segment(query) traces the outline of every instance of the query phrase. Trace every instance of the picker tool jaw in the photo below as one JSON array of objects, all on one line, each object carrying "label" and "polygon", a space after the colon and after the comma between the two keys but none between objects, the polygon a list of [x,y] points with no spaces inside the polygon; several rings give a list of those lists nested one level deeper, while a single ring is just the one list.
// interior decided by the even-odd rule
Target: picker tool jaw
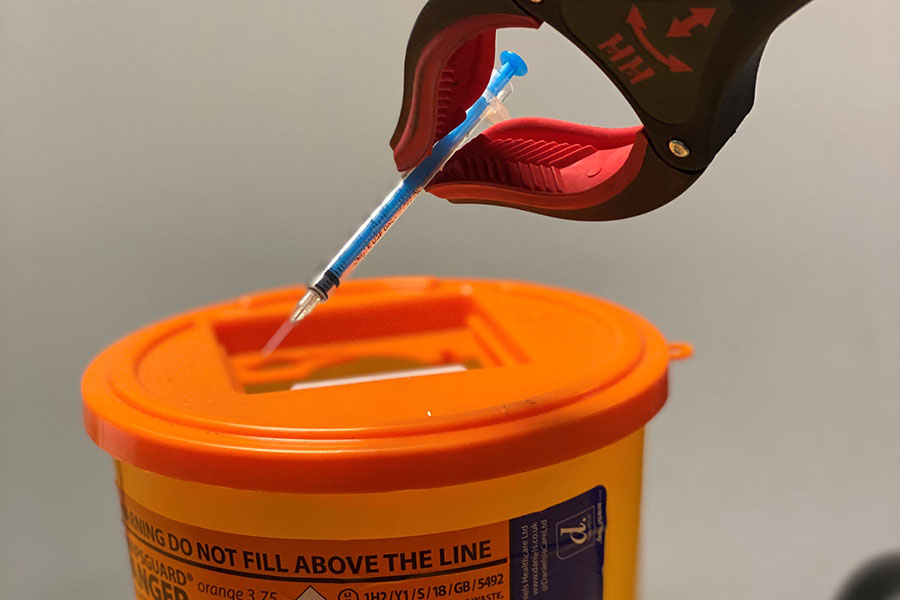
[{"label": "picker tool jaw", "polygon": [[461,149],[426,189],[453,202],[500,205],[567,219],[597,221],[627,218],[658,208],[680,195],[701,175],[752,107],[758,66],[766,42],[777,25],[810,0],[705,0],[699,4],[678,0],[428,0],[414,27],[407,48],[401,115],[391,142],[397,168],[403,172],[422,162],[435,142],[462,121],[465,110],[484,89],[494,62],[496,29],[508,27],[538,28],[545,22],[569,39],[609,77],[630,103],[643,125],[619,129],[596,128],[543,118],[518,118],[494,125]]}]

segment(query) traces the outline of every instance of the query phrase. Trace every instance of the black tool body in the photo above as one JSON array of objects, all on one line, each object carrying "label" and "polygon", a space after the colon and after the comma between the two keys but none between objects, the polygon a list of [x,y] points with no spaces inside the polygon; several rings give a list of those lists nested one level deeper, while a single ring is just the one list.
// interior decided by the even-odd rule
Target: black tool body
[{"label": "black tool body", "polygon": [[549,119],[514,119],[491,128],[458,152],[428,190],[453,202],[503,205],[557,217],[581,220],[611,220],[633,216],[657,208],[677,197],[701,175],[753,106],[757,69],[767,40],[777,26],[810,0],[637,0],[429,0],[416,23],[407,50],[404,96],[400,119],[392,143],[398,168],[405,170],[421,161],[435,141],[457,124],[489,76],[495,50],[495,35],[497,28],[552,26],[590,57],[628,99],[643,127],[622,129],[595,128]]}]

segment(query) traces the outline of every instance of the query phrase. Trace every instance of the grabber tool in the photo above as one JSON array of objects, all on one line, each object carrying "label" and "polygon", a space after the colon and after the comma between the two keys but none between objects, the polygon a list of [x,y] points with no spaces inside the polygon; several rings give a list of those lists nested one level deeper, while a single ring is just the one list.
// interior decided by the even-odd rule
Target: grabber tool
[{"label": "grabber tool", "polygon": [[399,122],[391,142],[397,168],[404,172],[426,159],[434,143],[463,120],[464,109],[480,94],[490,75],[497,29],[509,27],[537,28],[546,23],[570,40],[608,76],[630,103],[643,125],[624,129],[597,128],[544,118],[516,118],[491,127],[463,147],[425,189],[452,202],[501,205],[565,219],[597,221],[621,219],[651,211],[675,199],[700,177],[752,107],[758,66],[772,30],[810,0],[428,0],[413,29],[406,53],[404,94]]}]

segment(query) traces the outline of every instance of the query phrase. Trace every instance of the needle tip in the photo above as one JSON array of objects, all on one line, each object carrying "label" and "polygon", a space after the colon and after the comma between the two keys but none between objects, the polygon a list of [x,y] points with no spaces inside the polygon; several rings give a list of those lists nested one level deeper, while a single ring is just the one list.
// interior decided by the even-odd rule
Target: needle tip
[{"label": "needle tip", "polygon": [[297,323],[289,319],[285,321],[273,335],[262,349],[261,353],[263,357],[268,357],[282,344],[284,340],[293,329],[296,324]]},{"label": "needle tip", "polygon": [[312,290],[308,290],[297,304],[294,312],[290,315],[289,319],[284,322],[262,349],[261,353],[263,357],[269,357],[283,342],[296,325],[307,316],[317,305],[322,300],[321,296]]}]

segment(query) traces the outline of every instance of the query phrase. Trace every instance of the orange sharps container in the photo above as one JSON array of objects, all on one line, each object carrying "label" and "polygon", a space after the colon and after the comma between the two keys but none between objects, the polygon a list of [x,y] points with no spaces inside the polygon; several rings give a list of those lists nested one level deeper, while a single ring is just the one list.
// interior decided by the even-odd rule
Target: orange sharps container
[{"label": "orange sharps container", "polygon": [[93,440],[113,457],[136,595],[141,600],[631,600],[635,594],[644,426],[666,401],[668,360],[687,353],[687,347],[669,344],[649,322],[621,307],[580,294],[523,283],[403,278],[349,282],[331,301],[301,324],[271,357],[259,353],[303,290],[293,289],[256,294],[175,317],[128,336],[104,351],[87,369],[83,383],[85,425]]}]

